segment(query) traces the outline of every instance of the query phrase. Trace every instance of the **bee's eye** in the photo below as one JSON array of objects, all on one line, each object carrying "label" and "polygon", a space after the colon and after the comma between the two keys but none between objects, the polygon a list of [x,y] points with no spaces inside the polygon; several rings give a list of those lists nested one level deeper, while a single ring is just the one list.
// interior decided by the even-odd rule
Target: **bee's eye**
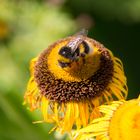
[{"label": "bee's eye", "polygon": [[70,48],[66,46],[65,46],[61,48],[59,52],[59,55],[64,56],[62,57],[69,58],[69,60],[72,56],[72,53],[71,48]]}]

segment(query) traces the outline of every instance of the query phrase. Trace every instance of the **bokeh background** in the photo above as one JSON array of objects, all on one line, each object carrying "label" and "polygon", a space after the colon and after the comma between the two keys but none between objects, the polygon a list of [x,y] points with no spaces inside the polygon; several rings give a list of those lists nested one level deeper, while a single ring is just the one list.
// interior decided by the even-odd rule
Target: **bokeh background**
[{"label": "bokeh background", "polygon": [[113,51],[113,53],[123,61],[125,72],[128,79],[129,94],[128,99],[135,98],[137,97],[140,91],[140,40],[140,0],[0,0],[0,140],[58,140],[67,139],[66,135],[62,136],[56,133],[47,134],[52,126],[47,124],[32,124],[33,121],[42,119],[40,114],[37,112],[32,113],[22,105],[24,93],[26,89],[27,82],[29,78],[29,60],[37,55],[50,44],[57,40],[73,34],[81,28],[85,28],[89,30],[89,36],[101,42],[108,48]]}]

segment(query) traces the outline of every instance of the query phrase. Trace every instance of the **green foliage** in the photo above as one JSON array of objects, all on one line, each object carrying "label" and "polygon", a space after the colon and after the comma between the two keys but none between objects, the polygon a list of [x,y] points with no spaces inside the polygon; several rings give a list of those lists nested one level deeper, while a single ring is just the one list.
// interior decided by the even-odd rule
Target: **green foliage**
[{"label": "green foliage", "polygon": [[125,23],[135,23],[140,22],[140,1],[138,0],[76,0],[66,1],[66,5],[70,6],[75,12],[74,13],[76,14],[80,12],[82,13],[83,12],[89,13],[91,15],[95,15],[99,17],[101,17],[105,19],[114,20],[118,20]]}]

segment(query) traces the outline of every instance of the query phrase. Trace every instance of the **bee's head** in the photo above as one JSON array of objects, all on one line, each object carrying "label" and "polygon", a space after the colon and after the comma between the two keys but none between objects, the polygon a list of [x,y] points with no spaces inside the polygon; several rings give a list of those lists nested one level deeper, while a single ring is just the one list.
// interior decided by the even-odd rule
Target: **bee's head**
[{"label": "bee's head", "polygon": [[59,52],[59,56],[60,55],[66,58],[71,60],[75,60],[77,56],[78,58],[79,54],[79,48],[78,48],[73,52],[71,48],[67,46],[65,46],[61,48]]},{"label": "bee's head", "polygon": [[77,45],[74,41],[72,45],[71,41],[68,45],[62,47],[59,51],[59,55],[64,58],[66,59],[64,60],[58,60],[59,64],[62,68],[70,66],[72,62],[78,61],[80,58],[81,56],[82,58],[85,57],[86,54],[88,54],[90,49],[88,44],[84,41],[79,42],[81,43],[77,42]]}]

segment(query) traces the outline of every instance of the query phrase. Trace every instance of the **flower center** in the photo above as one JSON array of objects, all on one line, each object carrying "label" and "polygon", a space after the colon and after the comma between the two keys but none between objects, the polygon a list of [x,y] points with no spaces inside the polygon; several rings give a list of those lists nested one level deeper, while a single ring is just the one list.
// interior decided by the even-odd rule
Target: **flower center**
[{"label": "flower center", "polygon": [[35,72],[34,74],[38,87],[43,95],[45,95],[48,99],[59,102],[78,101],[88,99],[88,100],[100,95],[102,92],[104,90],[111,80],[113,73],[113,62],[109,53],[107,49],[106,49],[100,44],[91,39],[87,38],[87,40],[93,47],[94,45],[94,53],[89,54],[86,59],[84,65],[82,60],[80,60],[76,65],[76,61],[72,66],[72,67],[64,69],[59,66],[57,59],[61,57],[57,54],[60,48],[66,44],[70,39],[71,38],[67,38],[62,40],[61,40],[50,46],[50,48],[45,50],[40,56],[37,61],[35,65]]}]

